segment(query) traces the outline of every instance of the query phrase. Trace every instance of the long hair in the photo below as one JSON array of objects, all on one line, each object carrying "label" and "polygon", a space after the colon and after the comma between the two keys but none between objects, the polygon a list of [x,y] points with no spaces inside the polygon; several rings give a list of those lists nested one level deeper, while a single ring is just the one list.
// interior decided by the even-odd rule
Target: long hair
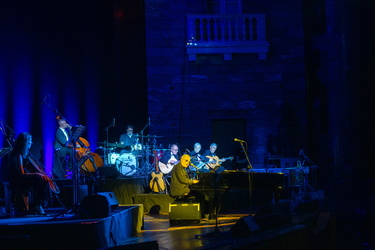
[{"label": "long hair", "polygon": [[29,151],[28,150],[27,143],[30,138],[32,138],[31,134],[27,132],[23,132],[19,134],[16,139],[15,146],[13,150],[13,154],[20,154],[24,157],[26,157]]}]

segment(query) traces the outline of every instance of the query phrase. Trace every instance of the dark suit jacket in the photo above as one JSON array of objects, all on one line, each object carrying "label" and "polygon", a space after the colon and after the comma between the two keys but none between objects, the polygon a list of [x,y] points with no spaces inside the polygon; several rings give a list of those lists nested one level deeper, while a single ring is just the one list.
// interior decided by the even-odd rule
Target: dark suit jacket
[{"label": "dark suit jacket", "polygon": [[[66,146],[67,140],[64,133],[63,132],[59,127],[56,132],[55,137],[54,146],[56,154],[60,157],[64,157],[68,154],[71,154],[71,151],[72,149]],[[70,129],[66,129],[66,131],[68,134],[69,137],[71,134],[71,133]]]}]

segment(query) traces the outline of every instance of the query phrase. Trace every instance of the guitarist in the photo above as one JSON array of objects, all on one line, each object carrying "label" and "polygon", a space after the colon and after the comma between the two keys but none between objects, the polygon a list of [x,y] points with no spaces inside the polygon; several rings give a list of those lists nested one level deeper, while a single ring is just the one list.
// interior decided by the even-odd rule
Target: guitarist
[{"label": "guitarist", "polygon": [[[210,172],[212,167],[213,168],[218,172],[221,172],[227,169],[219,165],[223,162],[227,160],[225,159],[221,159],[220,162],[217,162],[211,158],[209,157],[215,157],[215,155],[217,159],[217,156],[215,152],[217,148],[217,144],[216,143],[212,143],[209,148],[209,149],[204,152],[201,158],[204,162],[205,160],[207,164],[210,165],[211,168],[209,168],[206,164],[203,168],[201,172]],[[221,167],[217,168],[217,166],[219,166]]]},{"label": "guitarist", "polygon": [[166,153],[160,158],[159,163],[163,163],[158,165],[160,166],[159,167],[160,171],[164,173],[164,174],[168,174],[179,161],[180,158],[178,153],[179,149],[177,145],[176,144],[172,144],[170,148],[170,152],[168,153]]}]

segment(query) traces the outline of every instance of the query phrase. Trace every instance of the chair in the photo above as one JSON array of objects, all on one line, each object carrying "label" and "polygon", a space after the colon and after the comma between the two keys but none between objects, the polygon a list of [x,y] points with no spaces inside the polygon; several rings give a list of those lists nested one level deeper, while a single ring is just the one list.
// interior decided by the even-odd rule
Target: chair
[{"label": "chair", "polygon": [[27,214],[29,212],[30,206],[31,201],[32,203],[31,197],[32,189],[22,188],[15,185],[8,182],[3,182],[5,195],[5,201],[8,214],[9,212],[10,214],[13,206],[17,215]]}]

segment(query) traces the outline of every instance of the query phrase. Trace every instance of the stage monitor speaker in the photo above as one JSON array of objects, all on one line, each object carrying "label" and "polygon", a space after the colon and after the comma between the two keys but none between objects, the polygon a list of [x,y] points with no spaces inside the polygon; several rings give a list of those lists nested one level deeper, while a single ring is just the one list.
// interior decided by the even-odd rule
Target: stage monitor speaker
[{"label": "stage monitor speaker", "polygon": [[260,230],[260,228],[255,220],[253,216],[245,216],[247,217],[243,217],[237,221],[235,225],[230,229],[230,233],[231,233],[233,237],[245,237],[250,235],[259,230]]},{"label": "stage monitor speaker", "polygon": [[93,194],[95,195],[90,195],[83,198],[80,204],[80,217],[83,219],[87,219],[104,218],[110,216],[111,211],[111,207],[108,200],[106,196],[101,195],[97,194]]},{"label": "stage monitor speaker", "polygon": [[119,203],[114,193],[112,192],[98,192],[98,195],[101,195],[106,197],[112,209],[116,209],[118,207]]}]

